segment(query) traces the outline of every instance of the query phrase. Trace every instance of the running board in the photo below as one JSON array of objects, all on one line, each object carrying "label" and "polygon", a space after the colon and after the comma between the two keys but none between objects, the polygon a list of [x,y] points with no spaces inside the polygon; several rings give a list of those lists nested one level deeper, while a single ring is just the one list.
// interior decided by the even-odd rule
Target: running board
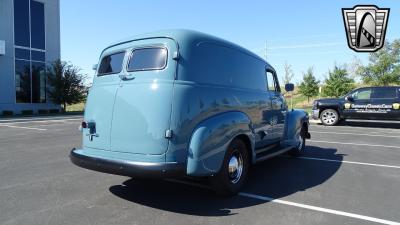
[{"label": "running board", "polygon": [[261,157],[256,159],[256,163],[259,163],[260,162],[271,158],[284,153],[292,149],[294,147],[289,146],[289,147],[284,148],[280,150],[272,152],[272,153]]}]

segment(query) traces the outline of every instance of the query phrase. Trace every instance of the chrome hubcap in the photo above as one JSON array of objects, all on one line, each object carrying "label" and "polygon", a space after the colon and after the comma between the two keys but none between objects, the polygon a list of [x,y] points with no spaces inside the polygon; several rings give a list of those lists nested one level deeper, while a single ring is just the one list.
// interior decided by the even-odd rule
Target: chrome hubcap
[{"label": "chrome hubcap", "polygon": [[240,180],[243,170],[243,159],[239,151],[236,150],[232,155],[229,161],[228,168],[228,170],[229,178],[232,183],[236,183]]},{"label": "chrome hubcap", "polygon": [[322,114],[321,118],[323,122],[330,125],[330,124],[334,124],[336,122],[337,118],[336,114],[334,112],[328,111]]}]

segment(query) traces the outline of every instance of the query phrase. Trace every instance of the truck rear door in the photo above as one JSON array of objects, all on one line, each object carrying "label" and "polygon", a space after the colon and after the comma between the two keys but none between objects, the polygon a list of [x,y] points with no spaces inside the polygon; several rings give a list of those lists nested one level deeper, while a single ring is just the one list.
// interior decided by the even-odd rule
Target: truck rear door
[{"label": "truck rear door", "polygon": [[128,52],[129,56],[126,63],[125,71],[120,75],[120,79],[116,94],[112,118],[111,139],[111,151],[139,154],[154,155],[160,155],[165,153],[168,148],[168,140],[166,137],[166,132],[170,127],[170,122],[173,91],[177,62],[174,58],[177,54],[177,44],[173,40],[165,38],[150,39],[134,41],[127,44],[129,47]]},{"label": "truck rear door", "polygon": [[97,149],[110,150],[110,133],[113,109],[116,91],[120,82],[119,74],[121,73],[123,67],[123,63],[126,51],[118,49],[112,49],[103,53],[97,72],[93,80],[93,84],[89,91],[89,94],[86,102],[84,120],[89,123],[94,124],[95,128],[91,134],[90,129],[83,129],[83,143],[84,147],[95,148]]}]

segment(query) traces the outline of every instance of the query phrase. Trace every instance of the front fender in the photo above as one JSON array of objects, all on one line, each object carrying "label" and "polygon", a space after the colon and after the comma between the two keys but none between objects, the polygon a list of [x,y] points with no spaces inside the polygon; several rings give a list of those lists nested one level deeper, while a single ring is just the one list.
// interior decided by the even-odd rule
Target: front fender
[{"label": "front fender", "polygon": [[227,148],[230,142],[237,136],[242,134],[247,136],[251,145],[251,149],[254,149],[254,135],[251,131],[251,122],[248,116],[241,112],[233,111],[219,114],[205,120],[198,124],[194,130],[190,139],[187,163],[187,174],[193,176],[208,176],[217,173],[221,167],[225,154]]},{"label": "front fender", "polygon": [[[286,119],[284,137],[283,141],[281,143],[282,146],[286,147],[290,146],[295,147],[299,144],[298,138],[300,134],[301,129],[304,124],[306,125],[308,130],[309,122],[309,117],[307,113],[303,110],[289,110],[287,114]],[[309,135],[307,132],[307,136],[309,137]]]}]

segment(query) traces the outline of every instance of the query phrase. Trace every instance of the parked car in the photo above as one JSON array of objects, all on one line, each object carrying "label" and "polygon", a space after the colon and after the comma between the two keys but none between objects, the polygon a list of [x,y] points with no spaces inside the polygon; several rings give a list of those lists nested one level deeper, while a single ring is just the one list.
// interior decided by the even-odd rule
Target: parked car
[{"label": "parked car", "polygon": [[[218,38],[198,32],[182,30],[169,30],[139,36],[110,45],[101,54],[99,66],[89,93],[82,125],[83,143],[81,148],[72,150],[70,156],[72,162],[81,167],[102,172],[133,177],[209,177],[218,193],[230,195],[238,192],[248,175],[250,165],[287,151],[294,155],[300,154],[305,149],[305,139],[310,137],[308,132],[309,120],[308,116],[303,110],[289,110],[281,92],[277,76],[274,68],[258,56],[247,50],[234,44]],[[289,84],[287,90],[293,90],[293,85]]]},{"label": "parked car", "polygon": [[329,126],[335,125],[340,121],[347,119],[378,120],[400,120],[400,112],[399,108],[400,104],[400,86],[385,86],[383,87],[363,87],[354,90],[342,97],[338,98],[328,98],[315,100],[313,104],[313,119],[320,119],[323,124]]}]

